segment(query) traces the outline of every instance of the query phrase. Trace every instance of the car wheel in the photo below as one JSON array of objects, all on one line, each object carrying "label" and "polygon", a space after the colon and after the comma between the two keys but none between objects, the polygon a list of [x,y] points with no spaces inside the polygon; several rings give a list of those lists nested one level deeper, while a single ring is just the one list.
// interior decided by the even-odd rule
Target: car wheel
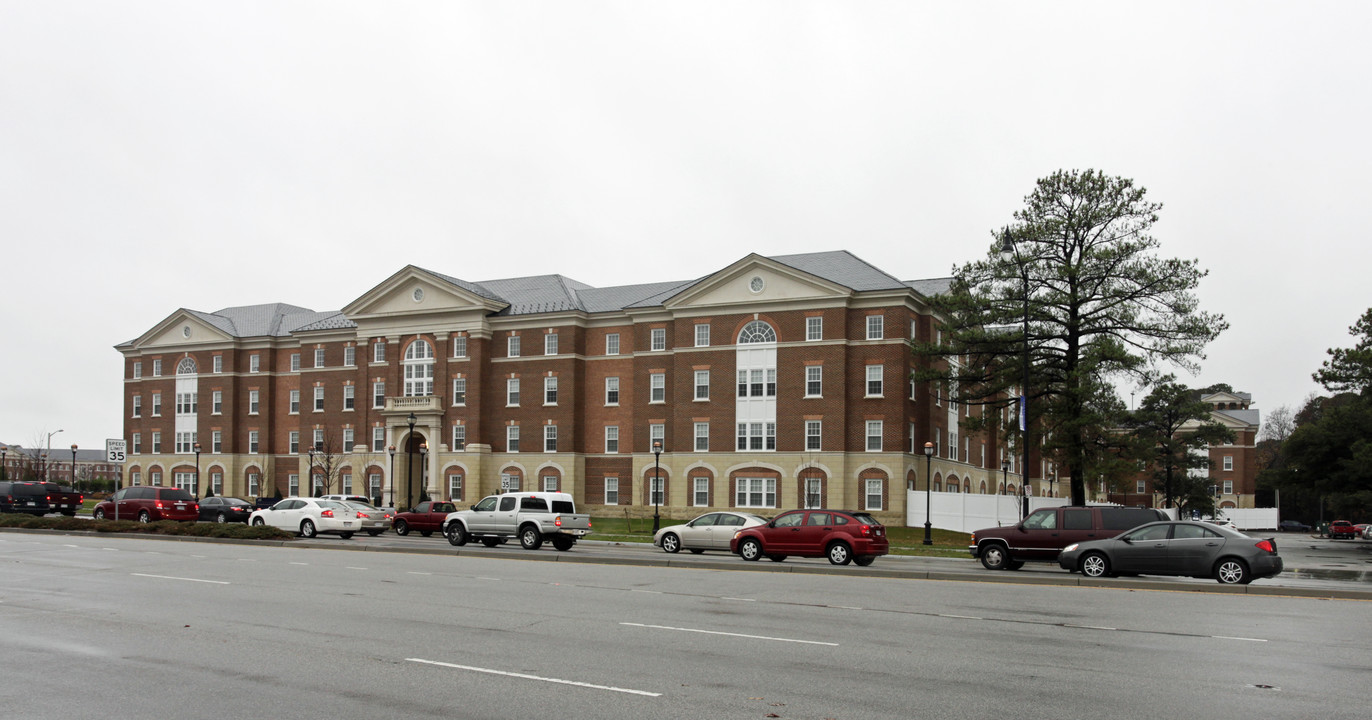
[{"label": "car wheel", "polygon": [[491,537],[481,538],[481,543],[488,548],[493,548],[497,547],[503,542],[498,538]]},{"label": "car wheel", "polygon": [[762,550],[760,544],[756,539],[748,538],[741,542],[739,546],[739,554],[745,561],[755,561],[759,559],[762,554]]},{"label": "car wheel", "polygon": [[1247,584],[1251,582],[1251,577],[1248,568],[1244,562],[1236,558],[1224,558],[1216,566],[1214,576],[1220,584]]},{"label": "car wheel", "polygon": [[688,550],[693,554],[694,554],[698,555],[703,553],[704,549],[692,548]]},{"label": "car wheel", "polygon": [[265,520],[261,517],[252,518],[251,525],[260,527],[265,526]]},{"label": "car wheel", "polygon": [[421,530],[420,533],[422,537],[429,537],[433,534],[431,530]]},{"label": "car wheel", "polygon": [[557,536],[553,538],[552,542],[555,548],[559,551],[568,551],[574,546],[576,539],[572,537],[564,536]]},{"label": "car wheel", "polygon": [[343,532],[338,536],[342,539],[346,540],[352,538],[354,534],[353,532]]},{"label": "car wheel", "polygon": [[528,525],[521,530],[520,535],[521,546],[527,550],[536,550],[540,548],[542,544],[542,539],[541,534],[537,528],[532,525]]},{"label": "car wheel", "polygon": [[226,523],[227,519],[225,513],[221,512],[217,514],[215,519],[216,523],[222,524]]},{"label": "car wheel", "polygon": [[143,523],[150,523],[150,514],[145,510],[139,512],[138,517],[138,522]]},{"label": "car wheel", "polygon": [[302,537],[309,538],[315,537],[317,533],[314,523],[310,520],[306,519],[300,525],[299,533]]},{"label": "car wheel", "polygon": [[367,530],[367,534],[372,537],[375,537],[379,535],[384,531],[380,529],[374,529],[370,530]]},{"label": "car wheel", "polygon": [[681,548],[680,538],[675,533],[667,533],[662,537],[661,546],[664,551],[668,553],[677,553]]},{"label": "car wheel", "polygon": [[852,559],[852,552],[850,547],[844,543],[840,542],[835,542],[829,546],[826,552],[828,558],[831,564],[836,565],[846,565],[850,563]]},{"label": "car wheel", "polygon": [[397,535],[404,536],[408,534],[409,530],[407,522],[403,520],[396,520],[393,527]]},{"label": "car wheel", "polygon": [[1094,578],[1106,577],[1110,575],[1110,564],[1108,559],[1103,553],[1092,552],[1083,557],[1080,562],[1080,570],[1084,576]]},{"label": "car wheel", "polygon": [[94,519],[99,520],[105,520],[105,514],[104,509],[98,508],[93,512]]},{"label": "car wheel", "polygon": [[1019,570],[1024,566],[1024,561],[1018,560],[1012,560],[1007,562],[1004,569],[1011,571]]},{"label": "car wheel", "polygon": [[1004,570],[1012,560],[1005,546],[999,543],[991,543],[984,547],[980,554],[980,560],[984,567],[989,570]]},{"label": "car wheel", "polygon": [[771,554],[766,557],[773,562],[782,562],[787,559],[786,555],[775,554]]},{"label": "car wheel", "polygon": [[464,527],[457,521],[450,523],[445,534],[450,544],[454,546],[464,546],[468,541],[468,534]]},{"label": "car wheel", "polygon": [[853,558],[854,563],[859,566],[864,567],[872,565],[877,556],[873,555],[866,555],[864,556],[857,556]]}]

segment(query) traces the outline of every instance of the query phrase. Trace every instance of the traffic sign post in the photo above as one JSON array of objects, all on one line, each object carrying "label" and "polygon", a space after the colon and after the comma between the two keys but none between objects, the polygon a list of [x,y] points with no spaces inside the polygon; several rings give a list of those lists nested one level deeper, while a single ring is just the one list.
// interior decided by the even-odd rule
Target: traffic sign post
[{"label": "traffic sign post", "polygon": [[[119,492],[123,471],[122,464],[126,461],[127,451],[127,441],[123,439],[106,439],[106,448],[107,462],[120,464],[121,466],[115,478],[115,496]],[[119,520],[119,510],[117,502],[112,500],[114,507],[114,520]]]}]

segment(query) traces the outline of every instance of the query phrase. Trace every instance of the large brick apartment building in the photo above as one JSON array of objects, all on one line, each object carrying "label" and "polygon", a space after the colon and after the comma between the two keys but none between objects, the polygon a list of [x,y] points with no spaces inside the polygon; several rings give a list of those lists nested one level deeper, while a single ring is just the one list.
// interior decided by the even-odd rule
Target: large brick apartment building
[{"label": "large brick apartment building", "polygon": [[936,332],[926,298],[947,288],[947,279],[902,281],[845,251],[771,257],[752,254],[702,278],[597,289],[559,275],[472,282],[408,265],[338,311],[318,312],[279,303],[212,311],[178,310],[140,336],[115,348],[124,355],[124,435],[130,446],[126,482],[192,487],[199,443],[202,484],[214,492],[245,497],[318,492],[328,466],[329,491],[365,494],[407,508],[421,493],[467,503],[504,487],[565,490],[595,513],[652,515],[656,501],[665,517],[686,517],[708,508],[784,508],[821,505],[872,510],[889,522],[904,523],[906,488],[925,488],[925,442],[935,443],[934,490],[997,493],[1003,457],[994,437],[958,437],[958,414],[978,411],[947,402],[941,389],[908,380],[915,360],[905,342]]}]

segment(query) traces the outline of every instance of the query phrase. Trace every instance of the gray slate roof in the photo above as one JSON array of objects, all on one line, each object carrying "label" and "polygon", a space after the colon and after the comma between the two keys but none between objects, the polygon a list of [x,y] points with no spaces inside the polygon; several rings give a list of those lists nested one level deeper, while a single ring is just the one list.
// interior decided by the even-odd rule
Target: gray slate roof
[{"label": "gray slate roof", "polygon": [[938,278],[906,281],[905,285],[915,290],[925,297],[930,297],[947,293],[949,290],[953,281],[953,277]]},{"label": "gray slate roof", "polygon": [[1228,416],[1246,424],[1256,426],[1260,424],[1260,411],[1256,409],[1225,409],[1223,410],[1213,410],[1214,413]]},{"label": "gray slate roof", "polygon": [[775,261],[830,281],[859,292],[898,289],[905,289],[907,285],[894,277],[847,251],[824,252],[779,256],[769,258]]}]

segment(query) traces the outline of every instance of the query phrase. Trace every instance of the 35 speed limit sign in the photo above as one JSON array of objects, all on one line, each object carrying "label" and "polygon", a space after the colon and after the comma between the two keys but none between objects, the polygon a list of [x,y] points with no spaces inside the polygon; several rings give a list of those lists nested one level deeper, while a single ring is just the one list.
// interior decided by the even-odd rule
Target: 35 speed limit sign
[{"label": "35 speed limit sign", "polygon": [[127,441],[122,439],[107,439],[106,444],[106,448],[107,462],[116,463],[120,463],[125,462],[127,451]]}]

